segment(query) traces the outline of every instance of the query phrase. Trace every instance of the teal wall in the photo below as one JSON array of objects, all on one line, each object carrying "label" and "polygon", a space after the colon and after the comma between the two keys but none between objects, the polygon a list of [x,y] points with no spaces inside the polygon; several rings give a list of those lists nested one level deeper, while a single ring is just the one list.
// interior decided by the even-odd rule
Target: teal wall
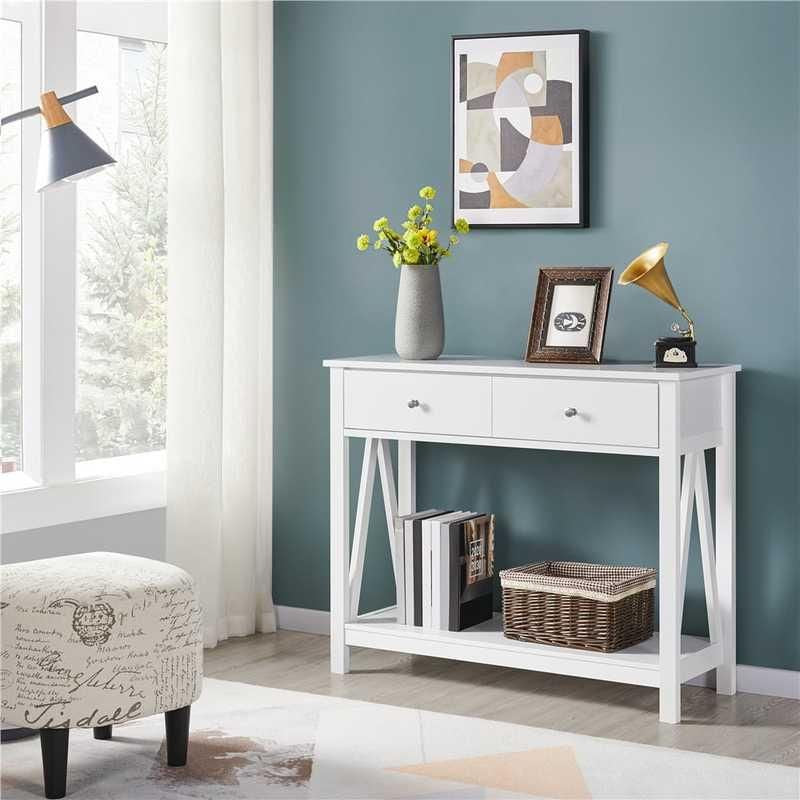
[{"label": "teal wall", "polygon": [[[274,593],[277,604],[328,609],[328,375],[319,362],[325,357],[391,352],[398,274],[380,254],[355,252],[353,239],[383,213],[399,220],[423,183],[440,188],[440,222],[448,215],[450,34],[585,28],[591,30],[591,228],[586,230],[493,230],[472,232],[454,259],[442,268],[448,352],[517,357],[523,351],[538,265],[613,265],[618,271],[644,247],[663,238],[672,244],[667,267],[697,323],[700,359],[743,363],[738,390],[738,661],[755,665],[800,669],[798,621],[798,471],[800,382],[798,304],[798,5],[787,3],[300,3],[278,2],[275,8],[275,163],[276,297]],[[497,557],[500,567],[547,557],[657,565],[657,470],[655,460],[612,456],[419,445],[419,504],[494,511],[498,521]],[[674,318],[669,308],[637,289],[614,287],[604,358],[642,361]],[[363,607],[387,605],[393,588],[384,529],[376,509],[371,533]],[[705,631],[703,595],[695,549],[689,578],[685,630]],[[361,448],[352,447],[354,492]]]}]

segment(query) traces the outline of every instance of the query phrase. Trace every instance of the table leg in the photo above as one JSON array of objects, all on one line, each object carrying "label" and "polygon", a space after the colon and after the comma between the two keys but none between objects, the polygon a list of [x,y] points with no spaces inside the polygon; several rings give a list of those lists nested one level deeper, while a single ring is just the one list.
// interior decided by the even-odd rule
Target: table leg
[{"label": "table leg", "polygon": [[417,509],[416,502],[416,442],[400,440],[398,444],[398,514],[414,513]]},{"label": "table leg", "polygon": [[736,475],[735,428],[736,422],[735,399],[735,374],[727,374],[721,377],[721,403],[723,434],[723,444],[716,448],[716,491],[715,504],[716,560],[723,655],[723,665],[716,670],[716,691],[720,694],[732,695],[736,693],[736,575],[735,552],[736,528]]},{"label": "table leg", "polygon": [[364,565],[367,539],[369,526],[379,441],[373,438],[366,438],[364,444],[364,452],[357,504],[349,573],[350,597],[350,618],[354,619],[358,616],[361,590],[363,579]]},{"label": "table leg", "polygon": [[702,455],[696,475],[695,491],[698,515],[698,525],[704,586],[709,632],[709,640],[713,645],[722,641],[722,627],[719,603],[718,576],[714,548],[713,529],[705,460]]},{"label": "table leg", "polygon": [[683,599],[680,590],[681,582],[680,499],[681,495],[680,476],[680,456],[677,444],[679,431],[679,401],[677,384],[663,384],[660,388],[660,434],[661,452],[659,458],[659,658],[660,665],[659,718],[662,723],[680,723],[681,711],[680,655],[680,622]]},{"label": "table leg", "polygon": [[332,369],[330,375],[330,533],[330,557],[331,575],[330,579],[331,671],[342,675],[350,670],[350,649],[345,643],[345,633],[344,626],[350,614],[349,556],[350,522],[349,475],[349,444],[344,432],[343,369]]},{"label": "table leg", "polygon": [[402,551],[398,552],[395,534],[395,519],[398,513],[397,508],[397,491],[389,443],[385,438],[378,442],[378,451],[377,455],[383,499],[392,566],[396,589],[396,619],[398,623],[405,624],[404,569],[401,557]]}]

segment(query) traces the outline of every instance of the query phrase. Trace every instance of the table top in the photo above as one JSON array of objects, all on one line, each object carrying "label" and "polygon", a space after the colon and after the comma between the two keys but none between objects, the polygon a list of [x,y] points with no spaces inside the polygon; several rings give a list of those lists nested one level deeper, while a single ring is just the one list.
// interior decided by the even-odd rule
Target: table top
[{"label": "table top", "polygon": [[739,364],[702,364],[695,368],[656,368],[649,362],[605,362],[597,365],[533,363],[512,359],[493,359],[462,355],[445,355],[436,360],[412,361],[400,359],[395,353],[354,357],[324,359],[323,366],[333,368],[447,373],[504,375],[521,377],[528,376],[661,381],[667,382],[692,380],[742,371]]}]

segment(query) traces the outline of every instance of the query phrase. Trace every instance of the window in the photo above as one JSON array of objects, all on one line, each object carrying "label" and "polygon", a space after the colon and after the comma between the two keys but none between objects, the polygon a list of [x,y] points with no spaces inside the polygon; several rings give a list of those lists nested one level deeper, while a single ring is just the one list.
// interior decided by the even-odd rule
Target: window
[{"label": "window", "polygon": [[83,130],[116,158],[118,165],[78,185],[78,321],[76,436],[75,446],[77,461],[129,455],[165,449],[166,441],[166,268],[167,173],[166,44],[80,31],[77,40],[78,86],[97,84],[101,93],[80,103],[76,118]]},{"label": "window", "polygon": [[[22,462],[22,412],[21,389],[22,373],[21,276],[22,253],[21,242],[21,136],[12,125],[0,129],[0,349],[2,353],[0,412],[0,472],[5,473],[20,470]],[[22,25],[16,21],[2,19],[0,25],[0,117],[21,109]]]},{"label": "window", "polygon": [[0,533],[163,505],[166,434],[166,250],[167,146],[166,2],[98,2],[75,0],[49,3],[3,0],[0,29],[0,111],[2,115],[38,104],[40,92],[55,88],[59,95],[97,84],[100,93],[65,108],[79,126],[117,159],[118,164],[77,184],[60,187],[40,195],[34,192],[41,117],[5,125],[0,134],[0,346],[2,353],[0,472]]}]

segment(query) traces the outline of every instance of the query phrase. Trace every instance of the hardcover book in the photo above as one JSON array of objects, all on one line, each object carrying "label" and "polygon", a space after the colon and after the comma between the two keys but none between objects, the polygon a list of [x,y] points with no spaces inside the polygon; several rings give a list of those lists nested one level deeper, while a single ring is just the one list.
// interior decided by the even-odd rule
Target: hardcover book
[{"label": "hardcover book", "polygon": [[451,525],[449,531],[449,609],[448,630],[460,631],[491,619],[493,611],[492,595],[493,587],[494,515],[481,515]]},{"label": "hardcover book", "polygon": [[403,531],[403,559],[405,575],[405,625],[422,626],[422,612],[423,608],[422,595],[422,523],[424,519],[450,512],[439,509],[430,509],[425,511],[405,515],[398,519],[402,521]]},{"label": "hardcover book", "polygon": [[395,516],[393,521],[394,523],[394,550],[397,568],[396,581],[396,621],[400,624],[405,624],[406,618],[405,581],[404,528],[404,516]]},{"label": "hardcover book", "polygon": [[432,540],[432,574],[433,584],[431,617],[432,615],[432,627],[442,630],[449,630],[451,583],[451,529],[459,529],[464,521],[479,515],[471,511],[465,511],[437,518],[438,523],[438,533]]},{"label": "hardcover book", "polygon": [[423,571],[422,575],[423,591],[423,627],[438,629],[442,629],[441,618],[441,532],[442,526],[458,519],[466,519],[472,512],[458,511],[425,519],[422,524],[422,559]]}]

